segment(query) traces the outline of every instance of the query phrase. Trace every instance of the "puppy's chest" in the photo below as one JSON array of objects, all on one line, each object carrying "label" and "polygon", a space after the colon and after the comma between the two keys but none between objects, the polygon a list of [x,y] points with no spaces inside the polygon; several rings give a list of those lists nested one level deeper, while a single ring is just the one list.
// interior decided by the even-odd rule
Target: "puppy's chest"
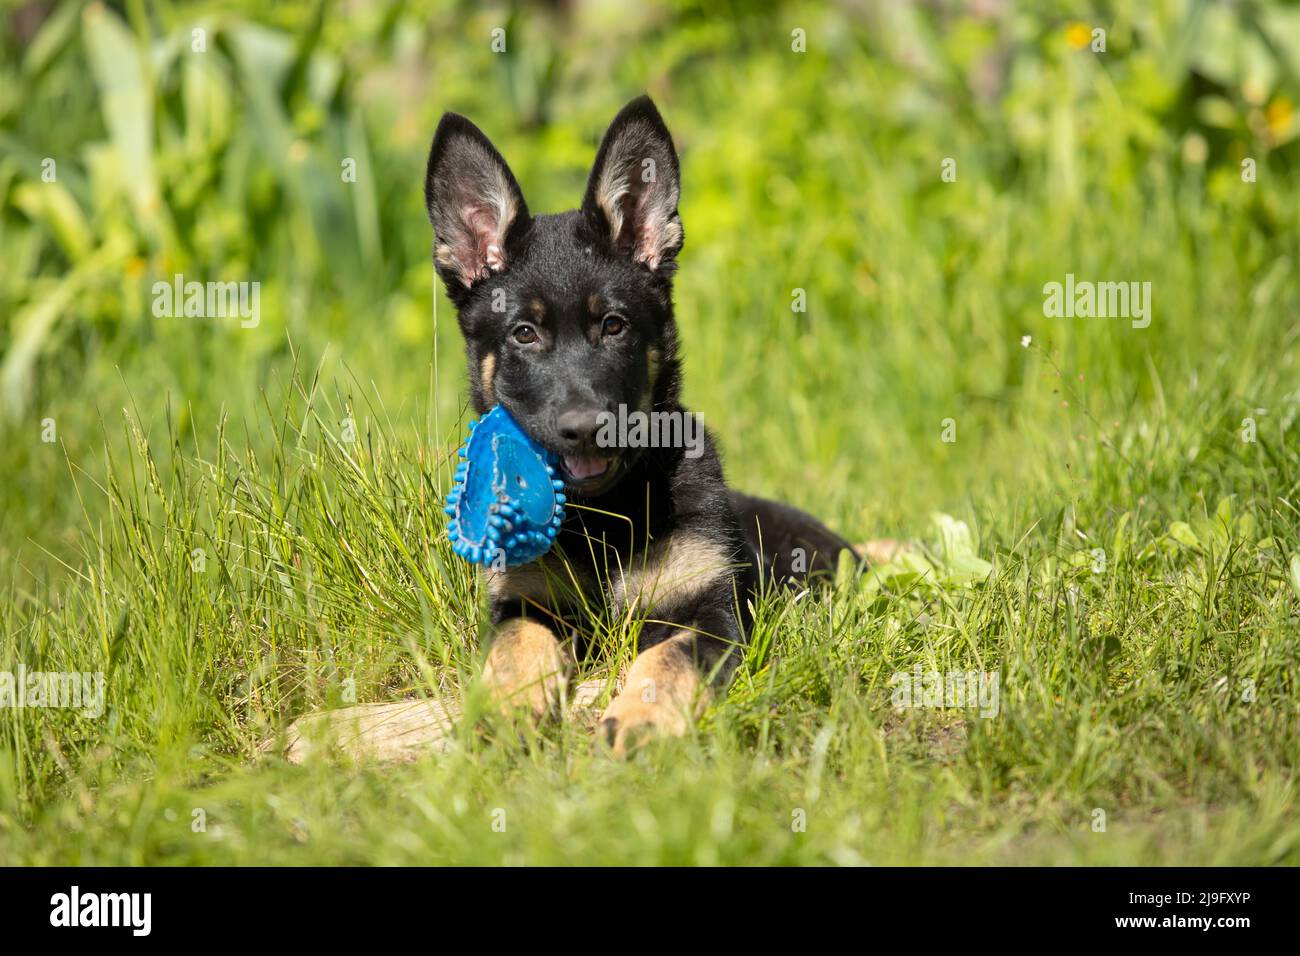
[{"label": "puppy's chest", "polygon": [[625,558],[613,549],[589,549],[589,553],[565,556],[553,553],[531,563],[488,574],[489,588],[494,601],[521,599],[547,608],[600,607],[617,612],[686,607],[721,586],[729,586],[729,577],[736,572],[735,562],[722,542],[696,532],[677,531],[640,549],[632,549]]}]

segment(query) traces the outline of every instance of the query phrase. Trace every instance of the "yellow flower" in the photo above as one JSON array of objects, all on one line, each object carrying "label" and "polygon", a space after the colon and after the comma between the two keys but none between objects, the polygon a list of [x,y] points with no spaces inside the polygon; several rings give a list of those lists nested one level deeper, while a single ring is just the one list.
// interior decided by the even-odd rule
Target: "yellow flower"
[{"label": "yellow flower", "polygon": [[1075,49],[1082,49],[1089,46],[1091,39],[1091,30],[1086,24],[1076,21],[1068,26],[1066,30],[1066,38],[1069,45]]},{"label": "yellow flower", "polygon": [[1294,106],[1289,99],[1283,96],[1279,96],[1270,103],[1265,111],[1265,119],[1271,134],[1276,138],[1284,134],[1291,124],[1294,113]]}]

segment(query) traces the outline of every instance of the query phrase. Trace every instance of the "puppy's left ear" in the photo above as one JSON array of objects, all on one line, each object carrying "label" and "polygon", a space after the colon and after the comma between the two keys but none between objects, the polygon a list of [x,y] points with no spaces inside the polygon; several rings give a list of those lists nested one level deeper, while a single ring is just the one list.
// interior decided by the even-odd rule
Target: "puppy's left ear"
[{"label": "puppy's left ear", "polygon": [[641,96],[624,107],[614,119],[604,137],[590,175],[582,208],[583,214],[597,234],[606,240],[614,251],[646,265],[652,271],[667,273],[684,239],[678,208],[680,177],[678,160],[672,138],[650,97]]}]

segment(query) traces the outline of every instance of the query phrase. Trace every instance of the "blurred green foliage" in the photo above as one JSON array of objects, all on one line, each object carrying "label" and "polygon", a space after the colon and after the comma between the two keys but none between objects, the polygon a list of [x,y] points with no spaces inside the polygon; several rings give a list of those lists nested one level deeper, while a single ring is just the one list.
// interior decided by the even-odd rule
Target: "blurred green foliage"
[{"label": "blurred green foliage", "polygon": [[[1235,220],[1277,229],[1294,213],[1277,190],[1235,190],[1240,159],[1255,157],[1263,181],[1292,172],[1296,155],[1295,71],[1300,60],[1300,9],[1265,4],[1169,3],[1101,6],[1095,19],[1107,29],[1104,55],[1078,49],[1071,4],[950,3],[811,6],[583,3],[546,5],[408,4],[104,4],[71,3],[17,7],[4,43],[0,135],[6,281],[0,287],[4,321],[3,403],[9,419],[82,379],[87,363],[166,351],[177,330],[159,329],[146,308],[151,282],[178,271],[207,278],[258,278],[271,302],[272,327],[242,338],[218,327],[201,329],[178,353],[212,341],[248,362],[285,348],[284,336],[346,336],[359,325],[413,344],[427,341],[428,237],[419,206],[421,165],[429,134],[443,108],[465,111],[499,140],[539,208],[572,204],[601,125],[621,101],[644,86],[660,98],[686,153],[691,255],[751,229],[798,228],[803,258],[781,264],[785,272],[873,277],[861,234],[906,202],[915,219],[956,232],[947,244],[982,239],[990,201],[1005,189],[1039,187],[1051,196],[1058,230],[1080,202],[1105,203],[1158,162],[1170,181],[1190,166]],[[980,182],[977,192],[944,190],[935,173],[937,156],[959,155],[962,177]],[[793,58],[787,26],[808,32],[808,53]],[[872,190],[880,164],[890,166],[890,196]],[[492,53],[489,35],[500,26],[509,38],[506,53]],[[1098,158],[1103,175],[1080,168],[1080,154]],[[355,184],[339,175],[344,158],[356,160]],[[945,261],[943,281],[958,281],[959,263]],[[44,180],[46,158],[57,164],[57,181]]]},{"label": "blurred green foliage", "polygon": [[[969,309],[1002,312],[1011,331],[1038,294],[1034,284],[1006,284],[966,300],[967,261],[991,242],[1013,259],[1050,246],[1069,251],[1080,269],[1119,266],[1091,260],[1074,220],[1083,204],[1105,211],[1114,230],[1136,230],[1128,265],[1149,270],[1164,250],[1142,244],[1137,212],[1124,206],[1135,185],[1168,193],[1166,215],[1177,216],[1180,190],[1205,191],[1211,215],[1238,230],[1233,245],[1256,270],[1270,267],[1253,243],[1292,224],[1296,155],[1300,10],[1279,4],[1182,2],[1100,4],[1086,25],[1070,3],[801,4],[592,3],[15,4],[0,59],[0,233],[7,267],[0,288],[0,403],[8,427],[31,431],[32,415],[114,392],[118,373],[142,395],[166,391],[209,419],[285,361],[291,340],[318,356],[331,341],[364,378],[406,388],[428,375],[420,363],[394,361],[430,343],[428,233],[419,198],[429,132],[444,108],[468,113],[502,146],[538,210],[573,205],[602,125],[622,101],[645,88],[658,98],[685,154],[688,291],[727,298],[769,334],[783,322],[788,288],[807,287],[820,321],[847,326],[911,311],[910,290],[940,289],[953,314],[931,318],[940,329]],[[151,283],[179,272],[193,278],[261,281],[265,319],[256,332],[154,319],[149,309]],[[1002,204],[1011,190],[1023,204],[1039,200],[1036,238],[1013,234]],[[921,233],[934,256],[904,264],[890,255],[894,227]],[[737,264],[757,251],[773,253],[760,267],[770,282],[736,281]],[[944,156],[958,158],[963,189],[946,189],[935,171]],[[990,381],[1016,377],[1015,358],[990,353]],[[1260,188],[1240,189],[1239,163],[1249,156],[1258,163]],[[1104,54],[1088,49],[1094,25],[1106,29]],[[792,30],[805,30],[807,53],[792,53]],[[506,52],[492,52],[492,30],[505,29]],[[760,243],[771,230],[791,234],[790,243]],[[344,160],[355,160],[355,183],[340,176]]]}]

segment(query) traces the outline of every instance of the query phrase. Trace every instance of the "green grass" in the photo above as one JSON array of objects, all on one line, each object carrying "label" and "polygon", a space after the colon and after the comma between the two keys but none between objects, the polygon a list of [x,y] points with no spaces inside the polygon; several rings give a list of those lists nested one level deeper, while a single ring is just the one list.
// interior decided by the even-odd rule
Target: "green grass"
[{"label": "green grass", "polygon": [[[9,165],[4,243],[27,268],[6,286],[5,362],[71,273],[82,276],[40,342],[0,435],[0,668],[106,673],[107,712],[0,709],[0,859],[16,863],[1294,864],[1299,861],[1300,647],[1300,324],[1295,140],[1204,125],[1187,73],[1195,18],[1112,24],[1110,59],[1064,48],[1064,17],[1019,24],[1007,85],[992,102],[973,94],[959,66],[1002,41],[977,21],[911,27],[934,70],[894,54],[895,37],[838,10],[821,21],[796,5],[784,13],[826,41],[792,63],[785,30],[756,17],[723,26],[687,9],[607,38],[543,33],[497,76],[468,40],[491,16],[436,36],[420,56],[462,66],[427,103],[367,105],[312,126],[307,92],[284,107],[312,162],[332,171],[350,114],[375,155],[376,224],[322,237],[332,206],[258,180],[256,157],[234,164],[239,137],[212,146],[216,198],[180,203],[181,139],[158,146],[160,188],[188,240],[160,238],[70,158],[68,192],[87,212],[85,251],[17,201]],[[758,606],[754,652],[694,734],[615,762],[574,722],[521,736],[487,717],[474,686],[482,588],[447,546],[440,504],[466,398],[459,337],[444,297],[429,336],[429,238],[418,195],[424,148],[442,107],[469,112],[502,147],[536,212],[575,204],[602,122],[648,84],[683,147],[685,245],[676,293],[688,400],[719,438],[732,483],[809,508],[854,540],[894,535],[921,543],[914,554],[821,594],[768,596]],[[351,700],[465,694],[469,715],[452,753],[397,767],[323,758],[298,767],[258,754],[260,744],[300,714]],[[265,280],[258,328],[150,317],[148,286],[178,263],[193,274]],[[1154,321],[1044,318],[1042,286],[1065,277],[1152,282]],[[915,669],[998,673],[1000,712],[894,708],[890,678]],[[325,22],[321,50],[350,52],[358,76],[396,60],[401,30]],[[88,142],[117,135],[56,67],[30,77],[35,96],[62,102]],[[625,52],[615,89],[584,90],[612,50]],[[627,628],[596,620],[601,642],[625,652]],[[376,233],[384,242],[373,272],[358,264]],[[1259,181],[1241,182],[1239,156],[1259,158]],[[34,121],[12,115],[5,128],[12,145]],[[958,182],[939,181],[944,156],[958,158]],[[574,55],[549,68],[541,52],[561,45]],[[58,442],[39,441],[44,417],[56,419]],[[790,311],[792,289],[807,291],[808,312]]]}]

